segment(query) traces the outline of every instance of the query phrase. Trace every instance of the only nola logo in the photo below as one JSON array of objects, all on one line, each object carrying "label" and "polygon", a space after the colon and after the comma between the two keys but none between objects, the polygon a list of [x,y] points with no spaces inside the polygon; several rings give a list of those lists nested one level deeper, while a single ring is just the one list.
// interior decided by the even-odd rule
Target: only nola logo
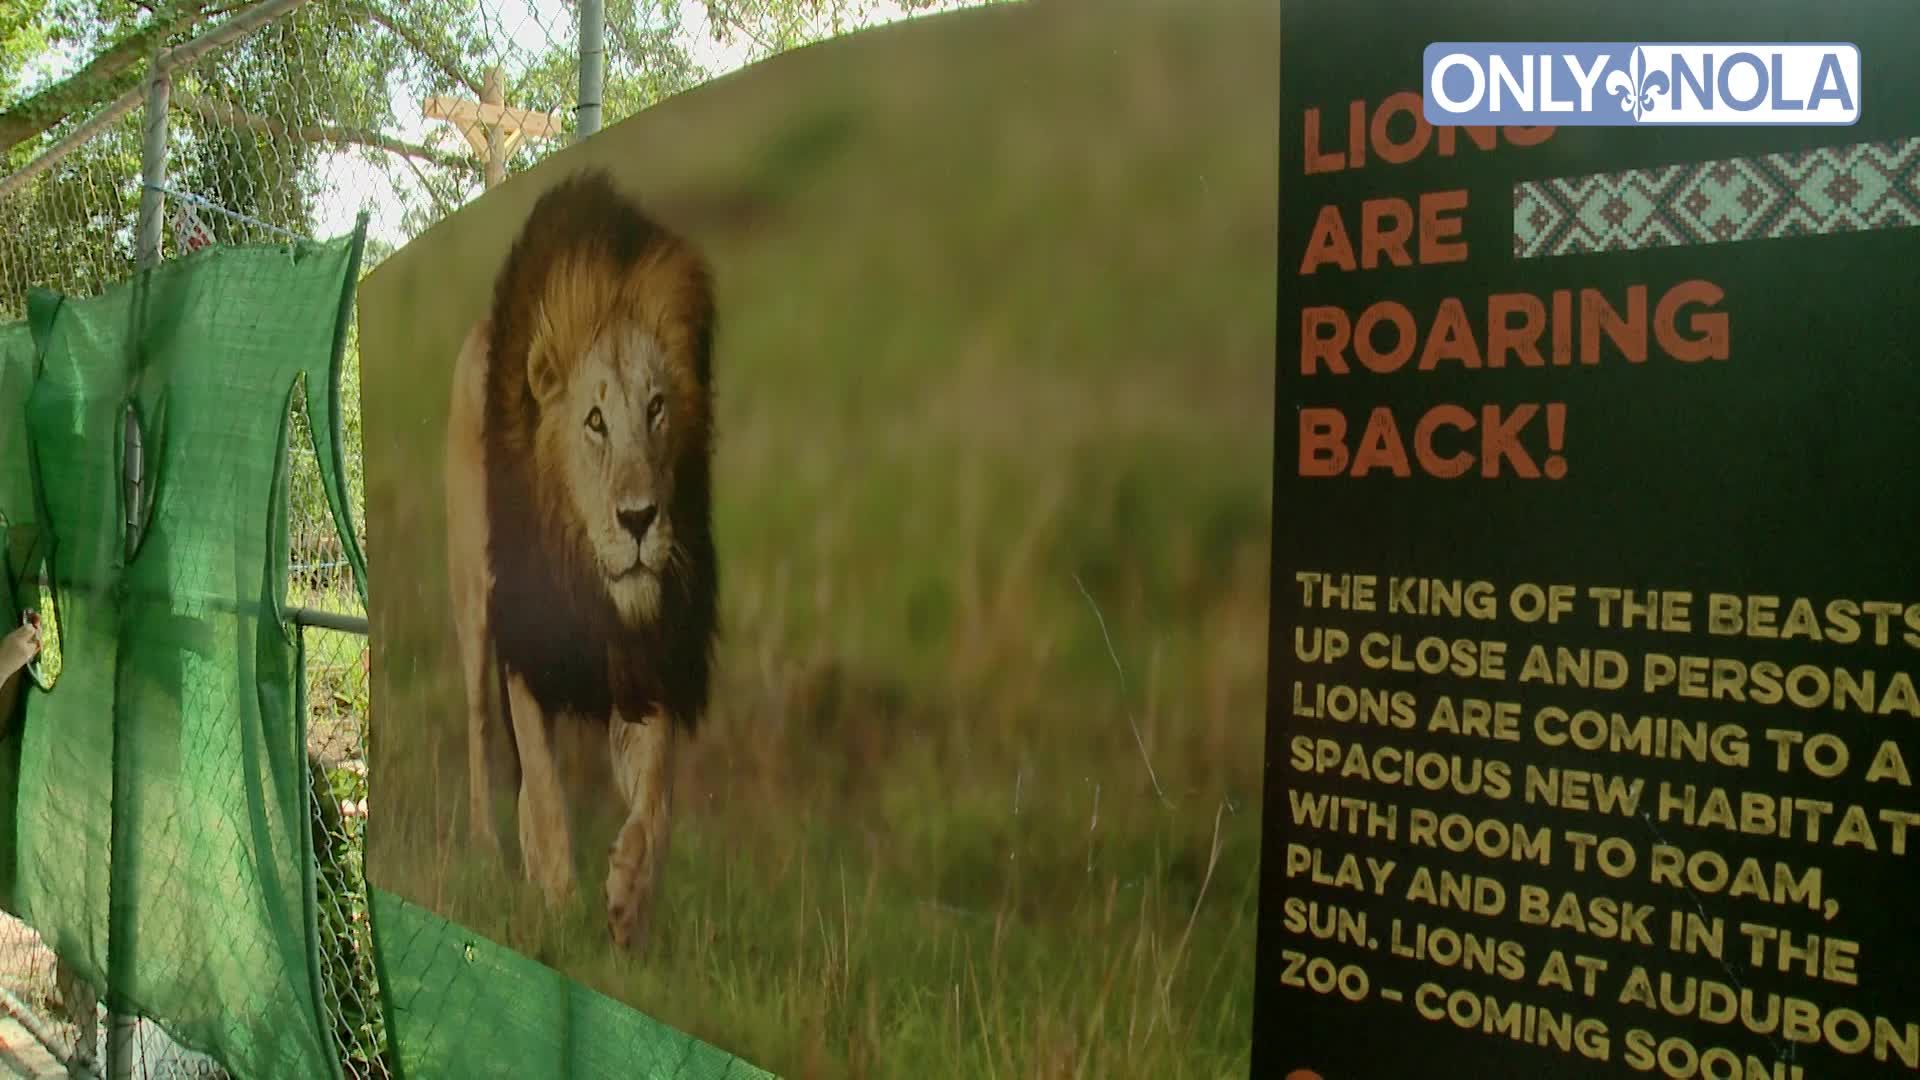
[{"label": "only nola logo", "polygon": [[1567,126],[1672,125],[1852,125],[1860,118],[1862,86],[1859,48],[1847,43],[1440,43],[1425,49],[1422,80],[1425,118],[1433,125],[1544,125]]}]

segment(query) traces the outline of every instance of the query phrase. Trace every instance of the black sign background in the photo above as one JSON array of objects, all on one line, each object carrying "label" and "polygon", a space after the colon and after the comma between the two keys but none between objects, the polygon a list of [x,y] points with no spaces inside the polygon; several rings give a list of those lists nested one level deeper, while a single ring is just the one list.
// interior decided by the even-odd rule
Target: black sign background
[{"label": "black sign background", "polygon": [[[1808,1077],[1899,1074],[1899,1065],[1615,1003],[1621,977],[1632,963],[1908,1022],[1920,1021],[1920,936],[1913,927],[1920,850],[1901,856],[1529,807],[1517,794],[1524,762],[1646,778],[1650,792],[1662,779],[1919,811],[1915,788],[1861,782],[1872,749],[1892,737],[1920,767],[1920,736],[1912,719],[1555,688],[1400,676],[1294,659],[1298,625],[1507,640],[1513,669],[1527,644],[1587,646],[1848,667],[1920,672],[1914,649],[1601,630],[1584,618],[1559,628],[1305,610],[1295,571],[1379,574],[1402,574],[1521,583],[1693,590],[1698,626],[1705,592],[1920,602],[1920,518],[1920,229],[1908,228],[1529,259],[1512,257],[1515,182],[1920,137],[1920,9],[1894,2],[1632,0],[1594,5],[1283,0],[1279,336],[1273,593],[1261,932],[1253,1075],[1282,1077],[1299,1068],[1326,1077],[1629,1075],[1622,1038],[1629,1027],[1804,1067]],[[1348,102],[1419,89],[1423,48],[1435,41],[1850,41],[1863,50],[1862,120],[1850,128],[1562,128],[1542,144],[1306,175],[1305,110],[1320,109],[1325,148],[1343,145]],[[1599,288],[1617,305],[1629,284],[1647,285],[1650,309],[1667,286],[1696,277],[1718,284],[1732,325],[1726,362],[1627,364],[1610,345],[1597,367],[1417,372],[1300,375],[1301,308],[1326,303],[1357,313],[1380,298],[1401,301],[1424,328],[1442,297],[1460,297],[1483,343],[1487,294]],[[1292,821],[1287,792],[1296,788],[1624,837],[1645,853],[1649,842],[1822,867],[1839,915],[1704,895],[1570,871],[1558,846],[1551,868],[1504,864],[1303,827]],[[1414,691],[1422,720],[1435,694],[1520,701],[1524,718],[1545,704],[1745,724],[1755,763],[1735,769],[1291,718],[1295,681]],[[1350,448],[1376,405],[1393,407],[1410,448],[1414,420],[1435,404],[1512,406],[1524,402],[1565,402],[1565,479],[1298,476],[1299,409],[1336,406],[1348,415]],[[1413,864],[1653,904],[1664,914],[1684,902],[1729,919],[1725,962],[1667,951],[1663,920],[1653,949],[1408,903],[1400,897]],[[1338,203],[1353,224],[1365,199],[1467,189],[1465,263],[1299,275],[1320,208]],[[1512,761],[1516,796],[1496,803],[1296,774],[1289,766],[1289,740],[1302,733]],[[1612,1049],[1606,1063],[1420,1018],[1412,992],[1427,981],[1605,1020]],[[1529,980],[1518,983],[1391,958],[1384,926],[1394,917],[1522,942]],[[1750,967],[1738,919],[1860,941],[1859,985],[1851,988]],[[1285,875],[1288,842],[1401,861],[1387,896],[1321,887]],[[1835,732],[1855,754],[1847,777],[1833,782],[1775,773],[1763,727]],[[1297,896],[1367,913],[1377,950],[1290,934],[1281,925],[1282,901]],[[1361,1004],[1282,985],[1283,949],[1364,967],[1373,991]],[[1610,961],[1594,1000],[1531,986],[1539,961],[1553,947]]]}]

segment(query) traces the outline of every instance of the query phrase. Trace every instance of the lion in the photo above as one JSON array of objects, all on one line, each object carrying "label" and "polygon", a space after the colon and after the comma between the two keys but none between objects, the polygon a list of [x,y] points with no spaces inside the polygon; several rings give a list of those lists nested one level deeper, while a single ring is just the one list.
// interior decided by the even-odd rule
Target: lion
[{"label": "lion", "polygon": [[557,771],[553,739],[556,722],[604,726],[612,771],[626,813],[608,856],[605,895],[609,935],[621,950],[644,947],[669,843],[675,740],[694,735],[707,704],[716,635],[718,574],[711,518],[712,364],[715,307],[708,266],[690,243],[653,220],[597,170],[570,176],[539,197],[497,275],[489,312],[471,328],[456,362],[446,435],[445,486],[451,603],[467,705],[471,826],[476,844],[498,856],[486,743],[494,717],[487,692],[497,683],[520,773],[517,813],[523,871],[556,909],[572,899],[575,867],[565,782]]}]

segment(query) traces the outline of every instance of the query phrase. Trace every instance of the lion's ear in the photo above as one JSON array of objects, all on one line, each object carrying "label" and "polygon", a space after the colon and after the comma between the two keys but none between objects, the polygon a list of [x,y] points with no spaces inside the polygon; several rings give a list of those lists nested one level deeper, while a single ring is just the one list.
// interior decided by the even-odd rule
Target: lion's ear
[{"label": "lion's ear", "polygon": [[560,392],[562,381],[550,350],[542,347],[528,350],[527,373],[528,383],[537,403],[544,406],[550,403]]}]

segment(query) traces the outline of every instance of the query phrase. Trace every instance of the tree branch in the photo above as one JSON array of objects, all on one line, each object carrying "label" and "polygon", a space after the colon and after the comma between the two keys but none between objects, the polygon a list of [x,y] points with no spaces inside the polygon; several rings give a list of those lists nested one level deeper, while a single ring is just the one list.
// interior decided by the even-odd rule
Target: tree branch
[{"label": "tree branch", "polygon": [[443,217],[452,215],[458,207],[452,205],[435,190],[429,178],[412,157],[403,155],[401,159],[414,173],[420,183],[421,189],[425,191],[439,209]]},{"label": "tree branch", "polygon": [[371,3],[353,4],[353,9],[359,11],[386,29],[427,60],[454,82],[467,88],[476,98],[483,92],[480,82],[467,75],[441,49],[436,43],[430,42],[421,34]]},{"label": "tree branch", "polygon": [[706,7],[710,26],[720,26],[747,38],[750,42],[760,47],[763,53],[770,55],[778,51],[774,46],[748,25],[744,15],[731,11],[724,11],[716,7],[712,0],[708,0]]},{"label": "tree branch", "polygon": [[134,66],[153,55],[158,47],[174,35],[208,18],[207,0],[187,0],[167,18],[156,17],[93,57],[79,71],[0,112],[0,156],[16,146],[48,131],[76,113],[88,111],[119,96],[137,83],[139,75]]},{"label": "tree branch", "polygon": [[478,173],[479,165],[469,158],[397,139],[369,130],[322,124],[291,125],[244,111],[228,104],[183,93],[176,88],[170,99],[172,106],[216,123],[263,132],[277,137],[314,144],[352,144],[428,161],[443,167]]}]

